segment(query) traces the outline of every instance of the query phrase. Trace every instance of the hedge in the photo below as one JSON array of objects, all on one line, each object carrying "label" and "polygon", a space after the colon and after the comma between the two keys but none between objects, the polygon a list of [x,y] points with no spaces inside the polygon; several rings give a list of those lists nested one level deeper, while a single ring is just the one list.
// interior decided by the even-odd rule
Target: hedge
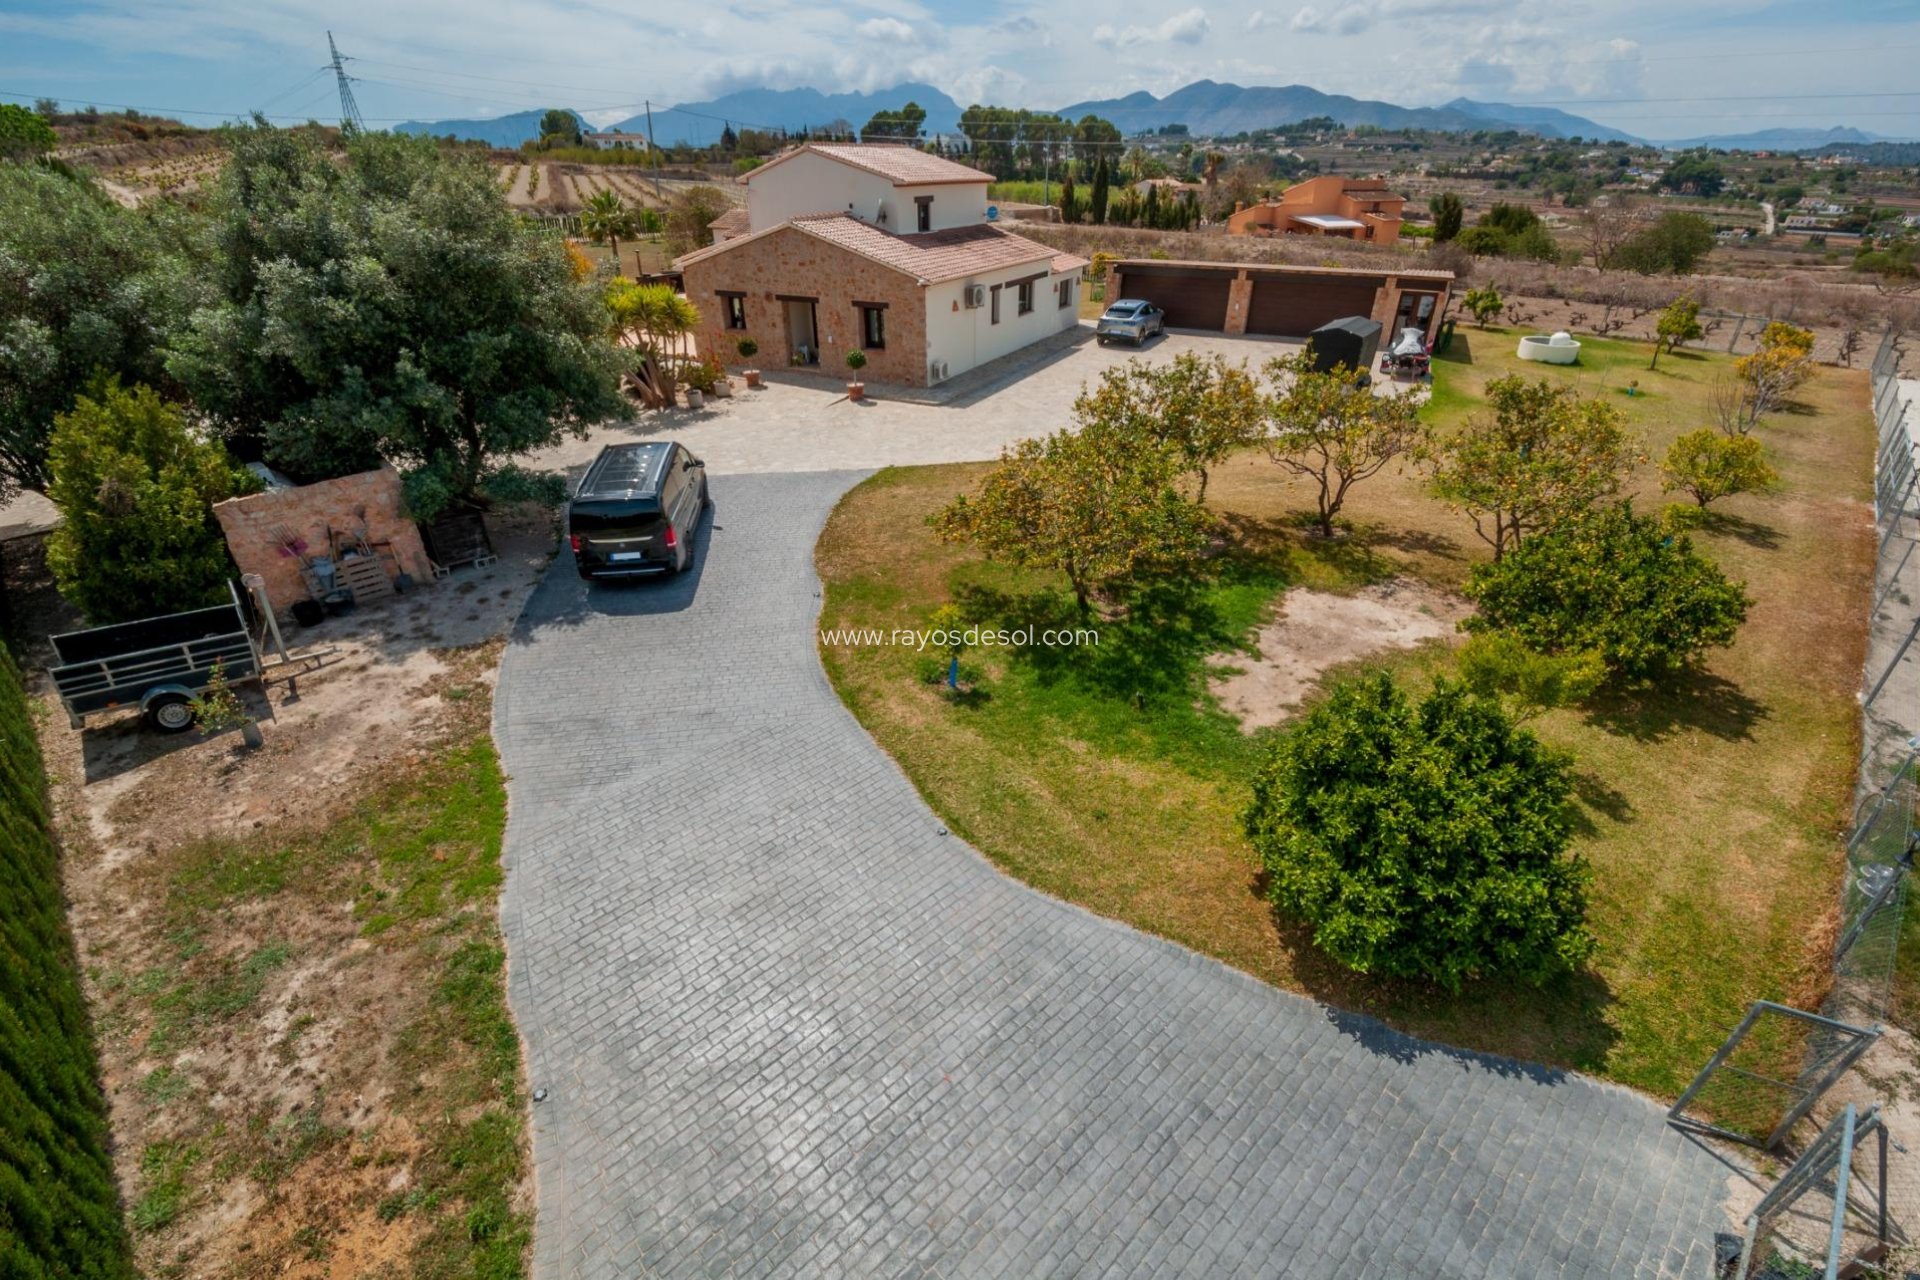
[{"label": "hedge", "polygon": [[41,758],[17,667],[0,646],[0,1069],[0,1280],[118,1280],[134,1276],[110,1155],[106,1111],[66,918]]}]

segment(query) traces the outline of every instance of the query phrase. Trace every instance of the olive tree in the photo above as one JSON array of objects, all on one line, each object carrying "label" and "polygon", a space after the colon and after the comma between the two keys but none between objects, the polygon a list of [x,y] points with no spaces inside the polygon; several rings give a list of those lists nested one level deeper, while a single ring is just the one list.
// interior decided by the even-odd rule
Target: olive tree
[{"label": "olive tree", "polygon": [[157,218],[118,206],[90,181],[47,168],[0,163],[0,501],[19,488],[44,491],[49,481],[46,458],[56,416],[72,408],[80,392],[99,374],[115,375],[130,381],[155,381],[161,372],[156,346],[178,313],[179,295],[165,261]]},{"label": "olive tree", "polygon": [[1310,926],[1315,944],[1341,964],[1360,973],[1432,982],[1452,992],[1474,978],[1502,976],[1538,983],[1583,964],[1595,945],[1585,926],[1587,867],[1569,851],[1570,762],[1509,720],[1497,703],[1442,680],[1419,702],[1408,697],[1385,672],[1342,684],[1277,742],[1257,772],[1243,824],[1267,875],[1267,896],[1282,912]]},{"label": "olive tree", "polygon": [[1582,398],[1571,387],[1511,375],[1489,382],[1485,393],[1491,412],[1474,415],[1463,428],[1435,443],[1432,485],[1439,498],[1472,517],[1477,533],[1491,546],[1496,563],[1529,533],[1547,529],[1618,493],[1628,470],[1640,457],[1618,409],[1599,400]]},{"label": "olive tree", "polygon": [[270,462],[302,477],[323,478],[377,466],[383,460],[433,477],[421,490],[467,498],[478,493],[493,467],[630,410],[616,388],[619,365],[599,288],[576,277],[561,239],[546,235],[514,215],[482,161],[446,154],[430,140],[375,133],[351,136],[341,162],[309,135],[258,125],[235,130],[205,232],[213,247],[208,295],[168,346],[166,368],[233,439],[254,438]]},{"label": "olive tree", "polygon": [[1340,366],[1330,371],[1314,371],[1309,352],[1298,355],[1269,362],[1266,371],[1274,390],[1266,405],[1273,426],[1264,443],[1268,455],[1283,468],[1311,482],[1315,488],[1317,528],[1323,537],[1333,537],[1335,521],[1353,486],[1371,478],[1399,459],[1415,454],[1425,446],[1429,433],[1411,396],[1375,395],[1369,387],[1357,385],[1353,370]]}]

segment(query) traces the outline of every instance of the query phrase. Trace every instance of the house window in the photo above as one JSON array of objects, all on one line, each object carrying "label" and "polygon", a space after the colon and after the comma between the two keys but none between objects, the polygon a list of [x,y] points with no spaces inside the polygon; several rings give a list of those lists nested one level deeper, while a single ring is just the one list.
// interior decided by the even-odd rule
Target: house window
[{"label": "house window", "polygon": [[993,285],[990,290],[990,324],[998,325],[1001,318],[1001,303],[1002,285]]},{"label": "house window", "polygon": [[1034,304],[1034,287],[1032,281],[1022,281],[1017,286],[1017,314],[1024,315],[1032,312]]},{"label": "house window", "polygon": [[880,304],[863,304],[856,304],[861,313],[862,347],[869,350],[884,350],[886,345],[884,321],[885,315],[885,306]]},{"label": "house window", "polygon": [[722,293],[726,319],[726,327],[731,330],[746,330],[747,322],[743,294],[733,293]]},{"label": "house window", "polygon": [[917,232],[927,232],[931,230],[931,206],[933,197],[916,197]]},{"label": "house window", "polygon": [[1073,304],[1073,280],[1069,278],[1058,281],[1057,285],[1058,305],[1059,309],[1069,309]]}]

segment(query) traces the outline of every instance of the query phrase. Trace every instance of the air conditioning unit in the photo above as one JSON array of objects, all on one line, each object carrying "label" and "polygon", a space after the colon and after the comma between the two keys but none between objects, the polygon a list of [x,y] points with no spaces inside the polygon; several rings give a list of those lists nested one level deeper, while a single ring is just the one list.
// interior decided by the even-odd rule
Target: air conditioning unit
[{"label": "air conditioning unit", "polygon": [[986,286],[979,284],[971,284],[966,286],[964,296],[964,305],[971,310],[984,306],[986,299]]},{"label": "air conditioning unit", "polygon": [[945,381],[949,375],[949,366],[947,360],[930,360],[929,367],[929,381],[936,384]]}]

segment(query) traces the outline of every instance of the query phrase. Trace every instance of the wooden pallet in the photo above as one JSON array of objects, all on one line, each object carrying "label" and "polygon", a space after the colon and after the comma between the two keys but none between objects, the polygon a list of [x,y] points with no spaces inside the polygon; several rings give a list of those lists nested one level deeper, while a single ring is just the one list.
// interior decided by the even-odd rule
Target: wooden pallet
[{"label": "wooden pallet", "polygon": [[336,563],[336,575],[338,583],[350,590],[356,603],[362,603],[394,593],[393,584],[382,567],[378,557],[368,555],[344,559]]}]

